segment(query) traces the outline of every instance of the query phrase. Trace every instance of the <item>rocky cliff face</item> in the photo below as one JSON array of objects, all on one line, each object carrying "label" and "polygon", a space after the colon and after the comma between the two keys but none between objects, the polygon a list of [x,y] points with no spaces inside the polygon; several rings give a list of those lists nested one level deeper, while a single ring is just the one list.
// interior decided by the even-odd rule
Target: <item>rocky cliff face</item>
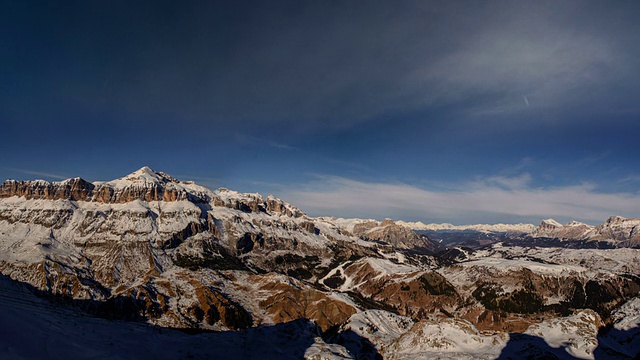
[{"label": "rocky cliff face", "polygon": [[565,225],[563,225],[552,219],[548,219],[542,221],[539,227],[531,234],[535,237],[542,237],[577,240],[584,240],[588,239],[593,229],[593,227],[583,223],[575,221],[570,222]]},{"label": "rocky cliff face", "polygon": [[[0,189],[0,270],[14,279],[30,283],[43,291],[72,299],[102,302],[127,318],[143,317],[156,324],[165,326],[234,329],[264,323],[283,322],[303,317],[313,319],[323,328],[341,323],[357,310],[350,300],[336,298],[314,289],[314,283],[338,264],[353,258],[380,257],[382,249],[389,252],[389,246],[356,237],[332,223],[309,217],[295,207],[272,196],[265,198],[258,194],[244,194],[225,189],[210,191],[191,182],[181,182],[166,174],[145,167],[129,175],[112,181],[91,183],[79,178],[59,182],[33,181],[6,181]],[[403,235],[408,247],[418,244],[425,245],[428,241],[406,230]],[[247,284],[264,284],[257,288]],[[268,274],[283,274],[279,278]],[[265,295],[256,298],[255,292]]]},{"label": "rocky cliff face", "polygon": [[627,219],[620,216],[612,216],[602,224],[595,227],[590,238],[598,240],[613,240],[621,242],[626,245],[637,246],[640,242],[640,219]]},{"label": "rocky cliff face", "polygon": [[99,183],[91,183],[79,178],[70,179],[60,182],[49,182],[41,180],[31,181],[23,181],[7,180],[0,188],[0,198],[9,198],[14,196],[23,197],[27,199],[60,200],[83,201],[115,204],[116,203],[128,203],[136,200],[145,201],[171,201],[190,200],[203,202],[208,200],[208,190],[195,185],[190,182],[180,182],[166,174],[153,172],[150,168],[144,167],[126,177],[109,182]]},{"label": "rocky cliff face", "polygon": [[439,246],[425,237],[414,232],[410,227],[399,224],[390,219],[386,219],[380,222],[373,220],[363,221],[355,224],[350,232],[366,240],[375,241],[387,244],[394,248],[406,249],[424,253],[432,253],[441,250]]},{"label": "rocky cliff face", "polygon": [[602,224],[594,227],[577,221],[572,221],[563,225],[552,219],[544,220],[538,228],[532,234],[533,237],[543,237],[570,240],[589,240],[608,241],[622,247],[631,247],[640,245],[640,219],[628,219],[618,216],[612,216]]}]

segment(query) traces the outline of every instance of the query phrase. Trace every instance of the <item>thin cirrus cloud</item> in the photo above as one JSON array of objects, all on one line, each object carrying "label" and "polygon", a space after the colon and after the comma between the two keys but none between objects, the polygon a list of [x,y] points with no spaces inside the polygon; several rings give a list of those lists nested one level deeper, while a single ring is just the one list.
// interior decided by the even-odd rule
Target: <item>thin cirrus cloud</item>
[{"label": "thin cirrus cloud", "polygon": [[63,180],[69,178],[66,176],[61,175],[57,174],[53,174],[48,172],[34,170],[15,168],[7,168],[5,167],[1,169],[7,170],[11,172],[15,172],[23,174],[33,175],[42,177],[55,179],[59,180]]},{"label": "thin cirrus cloud", "polygon": [[[94,28],[82,21],[69,28],[80,29],[70,38],[61,76],[57,68],[38,80],[68,92],[63,98],[133,114],[165,113],[194,121],[221,124],[249,129],[257,124],[278,125],[310,130],[346,128],[383,114],[417,111],[437,105],[454,106],[462,114],[490,114],[519,111],[528,108],[554,108],[583,104],[593,109],[593,99],[610,99],[611,87],[636,90],[615,98],[633,111],[636,95],[637,56],[632,47],[637,32],[632,9],[601,8],[597,3],[553,3],[552,8],[541,3],[507,2],[452,4],[440,2],[405,2],[401,5],[375,1],[367,4],[311,2],[294,7],[265,5],[227,9],[228,14],[213,5],[182,8],[176,16],[193,20],[175,25],[169,30],[162,17],[145,19],[142,25],[135,11],[120,11],[98,4],[85,5],[98,14],[111,11],[123,17],[118,23],[107,17],[104,26]],[[92,65],[100,87],[86,83],[86,74],[76,72],[85,62],[76,64],[66,59],[86,60]],[[161,37],[157,31],[140,32],[140,26],[176,33],[193,40],[186,43],[179,37]],[[105,50],[100,46],[107,46],[106,57],[82,58],[92,50]],[[36,67],[46,66],[35,56],[30,56]],[[105,44],[93,37],[114,39]],[[53,21],[57,17],[51,15],[42,21]],[[72,52],[87,48],[79,54]]]},{"label": "thin cirrus cloud", "polygon": [[365,182],[334,176],[319,176],[315,181],[308,183],[302,188],[286,191],[281,196],[299,206],[312,215],[331,215],[347,217],[357,216],[378,218],[391,217],[398,219],[428,222],[446,221],[460,224],[479,222],[499,222],[504,220],[506,215],[512,221],[537,222],[545,218],[554,217],[562,221],[573,219],[595,224],[600,223],[613,215],[620,215],[630,217],[640,212],[640,195],[628,193],[600,193],[592,184],[582,184],[562,187],[536,188],[529,185],[531,177],[528,173],[513,177],[502,177],[498,176],[459,185],[452,189],[440,190],[430,190],[402,183]]},{"label": "thin cirrus cloud", "polygon": [[238,143],[244,146],[257,146],[261,147],[263,146],[267,146],[271,148],[279,150],[292,151],[298,150],[296,147],[286,144],[268,139],[259,137],[242,134],[236,134],[235,138]]},{"label": "thin cirrus cloud", "polygon": [[[466,103],[473,100],[460,111],[468,115],[486,115],[507,114],[513,120],[514,113],[536,109],[553,110],[559,112],[580,111],[580,105],[601,112],[611,110],[602,102],[611,101],[631,101],[625,96],[612,96],[611,88],[630,86],[636,92],[638,88],[629,82],[629,74],[637,74],[633,52],[625,42],[628,36],[613,26],[602,27],[597,25],[614,14],[609,10],[601,14],[586,5],[584,9],[567,8],[561,4],[551,12],[542,6],[506,4],[508,17],[499,11],[491,12],[486,8],[480,10],[477,20],[464,19],[474,24],[473,31],[468,33],[466,38],[457,39],[456,46],[432,56],[430,61],[414,69],[404,80],[408,88],[422,86],[422,101],[442,103]],[[581,13],[579,17],[570,17],[577,12]],[[454,38],[461,34],[454,31]]]}]

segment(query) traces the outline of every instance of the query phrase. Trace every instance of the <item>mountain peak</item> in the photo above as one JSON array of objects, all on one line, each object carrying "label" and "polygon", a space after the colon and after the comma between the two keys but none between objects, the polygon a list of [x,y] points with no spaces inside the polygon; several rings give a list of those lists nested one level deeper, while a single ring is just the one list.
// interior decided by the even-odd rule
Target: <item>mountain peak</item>
[{"label": "mountain peak", "polygon": [[622,222],[626,220],[628,220],[627,219],[621,216],[617,216],[616,214],[616,216],[612,216],[607,219],[605,223],[609,224],[613,223],[617,223]]},{"label": "mountain peak", "polygon": [[144,166],[142,167],[133,173],[134,174],[140,173],[141,174],[156,174],[156,172],[148,166]]},{"label": "mountain peak", "polygon": [[143,167],[124,177],[124,178],[131,179],[139,179],[137,178],[148,179],[150,178],[155,179],[161,179],[162,177],[159,172],[157,172],[152,169],[148,166],[143,166]]},{"label": "mountain peak", "polygon": [[178,183],[179,181],[171,176],[163,172],[157,172],[152,169],[148,166],[144,166],[130,174],[118,179],[108,182],[108,183],[116,188],[128,186],[132,183],[141,184],[163,184],[167,183],[172,182]]},{"label": "mountain peak", "polygon": [[577,221],[573,220],[566,224],[565,226],[570,227],[592,227],[582,222]]},{"label": "mountain peak", "polygon": [[542,226],[548,226],[552,227],[557,228],[563,227],[563,225],[554,219],[550,218],[548,219],[546,219],[542,220],[541,225]]}]

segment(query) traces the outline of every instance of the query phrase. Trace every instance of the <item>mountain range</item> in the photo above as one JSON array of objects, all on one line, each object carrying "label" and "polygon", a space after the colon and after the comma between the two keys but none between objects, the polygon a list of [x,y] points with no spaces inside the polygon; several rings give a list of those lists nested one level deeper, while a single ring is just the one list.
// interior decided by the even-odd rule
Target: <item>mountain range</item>
[{"label": "mountain range", "polygon": [[[270,336],[281,336],[276,326],[309,320],[302,328],[313,340],[303,352],[305,358],[493,358],[532,354],[592,358],[598,354],[633,358],[639,349],[624,345],[637,338],[640,280],[639,250],[633,249],[640,239],[639,220],[613,217],[597,227],[575,222],[564,225],[546,219],[538,228],[528,224],[440,228],[388,219],[381,221],[309,216],[296,207],[275,197],[220,189],[214,191],[145,167],[126,176],[108,182],[89,182],[77,177],[60,182],[7,180],[0,188],[0,273],[39,296],[97,317],[192,331],[237,331],[242,336],[271,327]],[[564,241],[606,241],[617,249],[604,249],[527,246],[524,242],[490,241],[476,248],[449,246],[413,230],[472,231],[507,234],[500,240],[557,239]],[[283,354],[293,350],[283,345]]]}]

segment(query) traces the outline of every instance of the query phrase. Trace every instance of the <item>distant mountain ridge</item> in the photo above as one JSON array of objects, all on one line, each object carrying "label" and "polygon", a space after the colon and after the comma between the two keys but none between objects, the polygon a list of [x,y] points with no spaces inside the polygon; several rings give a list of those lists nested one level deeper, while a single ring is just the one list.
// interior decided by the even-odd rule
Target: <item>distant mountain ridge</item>
[{"label": "distant mountain ridge", "polygon": [[452,230],[459,231],[470,230],[482,232],[510,232],[531,233],[536,229],[535,225],[522,223],[516,224],[481,224],[459,225],[454,225],[449,223],[445,223],[435,224],[437,223],[426,224],[422,222],[413,222],[397,221],[398,224],[409,227],[415,230],[431,230],[435,231],[442,230]]},{"label": "distant mountain ridge", "polygon": [[623,247],[640,246],[640,219],[634,218],[629,219],[619,216],[612,216],[602,224],[594,226],[577,221],[571,221],[566,224],[562,224],[554,219],[549,218],[541,221],[539,227],[532,224],[489,224],[453,225],[448,223],[432,224],[426,224],[422,222],[414,222],[396,221],[397,225],[405,226],[417,231],[474,231],[484,233],[507,233],[527,235],[533,238],[548,238],[585,241],[608,241]]},{"label": "distant mountain ridge", "polygon": [[543,220],[540,225],[531,235],[537,238],[543,237],[563,239],[568,240],[609,241],[623,247],[627,246],[632,247],[640,245],[640,219],[634,218],[629,219],[619,216],[612,216],[601,224],[596,226],[592,226],[581,222],[573,221],[563,225],[552,219]]},{"label": "distant mountain ridge", "polygon": [[[197,203],[212,201],[217,205],[235,208],[241,206],[237,198],[242,197],[251,210],[259,211],[261,206],[266,211],[287,212],[291,215],[302,216],[302,212],[294,206],[287,204],[271,195],[263,200],[259,194],[241,194],[234,191],[222,188],[214,192],[191,181],[180,181],[163,172],[156,172],[146,166],[128,175],[112,181],[91,183],[79,177],[57,182],[50,182],[42,180],[26,181],[7,180],[0,187],[0,199],[16,196],[28,199],[65,200],[96,202],[105,203],[127,203],[135,200],[152,201],[173,201],[190,200]],[[612,216],[602,224],[595,227],[581,222],[572,221],[564,225],[553,219],[544,219],[538,227],[532,224],[521,223],[515,224],[483,224],[453,225],[449,223],[433,223],[394,221],[397,226],[414,230],[447,231],[507,232],[529,234],[535,238],[546,237],[581,240],[607,240],[640,242],[640,219],[627,219],[620,216]],[[348,219],[323,217],[326,221],[331,221],[350,231],[366,224],[370,227],[378,221],[371,219]],[[387,220],[383,221],[387,226],[392,224]]]}]

